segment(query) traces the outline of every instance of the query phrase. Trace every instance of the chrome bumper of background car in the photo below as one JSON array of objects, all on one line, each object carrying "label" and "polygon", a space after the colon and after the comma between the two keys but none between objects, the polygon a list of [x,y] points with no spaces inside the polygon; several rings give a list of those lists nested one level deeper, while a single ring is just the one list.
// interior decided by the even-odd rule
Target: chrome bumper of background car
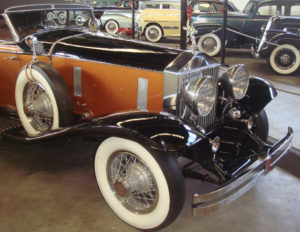
[{"label": "chrome bumper of background car", "polygon": [[223,206],[228,204],[239,197],[253,187],[259,178],[262,174],[266,174],[276,165],[277,161],[281,159],[288,151],[292,144],[293,134],[293,129],[289,127],[288,130],[287,135],[271,147],[268,150],[266,158],[262,161],[257,161],[256,165],[250,169],[241,176],[234,180],[228,184],[217,190],[209,193],[199,195],[194,193],[192,205],[193,209],[193,215],[195,216],[202,213],[207,213],[215,210]]}]

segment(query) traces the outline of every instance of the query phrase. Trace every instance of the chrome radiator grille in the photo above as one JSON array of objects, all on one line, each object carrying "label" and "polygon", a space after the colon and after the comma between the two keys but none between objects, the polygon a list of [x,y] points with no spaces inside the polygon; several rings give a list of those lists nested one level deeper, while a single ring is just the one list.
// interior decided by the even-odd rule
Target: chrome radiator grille
[{"label": "chrome radiator grille", "polygon": [[185,73],[179,78],[179,86],[180,90],[178,95],[177,106],[177,115],[184,120],[194,124],[195,126],[197,125],[201,127],[201,128],[208,129],[214,125],[215,124],[216,112],[216,102],[212,110],[207,116],[204,117],[196,116],[193,117],[193,115],[191,111],[184,101],[183,94],[184,89],[187,85],[189,83],[201,77],[206,76],[212,76],[215,82],[216,92],[217,95],[218,87],[219,65],[208,68],[206,68],[191,72]]}]

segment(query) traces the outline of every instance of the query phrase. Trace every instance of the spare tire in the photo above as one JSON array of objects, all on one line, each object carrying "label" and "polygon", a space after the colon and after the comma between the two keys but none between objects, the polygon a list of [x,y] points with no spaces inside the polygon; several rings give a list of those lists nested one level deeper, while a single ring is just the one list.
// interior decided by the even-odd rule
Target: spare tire
[{"label": "spare tire", "polygon": [[23,126],[29,136],[37,136],[58,128],[70,125],[73,120],[73,115],[72,100],[66,85],[63,79],[60,75],[51,65],[40,62],[39,62],[23,67],[19,73],[16,83],[15,92],[15,99],[18,113]]}]

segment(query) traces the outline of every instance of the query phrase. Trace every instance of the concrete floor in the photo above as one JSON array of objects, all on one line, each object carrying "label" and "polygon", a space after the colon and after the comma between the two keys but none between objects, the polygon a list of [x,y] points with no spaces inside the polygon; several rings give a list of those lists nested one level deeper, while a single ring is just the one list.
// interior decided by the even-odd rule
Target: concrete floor
[{"label": "concrete floor", "polygon": [[[54,231],[69,232],[85,231],[94,232],[99,231],[104,232],[108,231],[122,232],[137,231],[119,219],[108,207],[98,190],[93,171],[93,157],[87,154],[95,148],[82,141],[74,141],[63,147],[58,144],[61,149],[57,151],[53,146],[49,145],[44,148],[40,146],[26,146],[2,141],[0,151],[0,232],[50,232]],[[300,179],[280,169],[275,169],[258,183],[253,189],[231,204],[212,213],[193,217],[191,211],[191,196],[194,192],[201,191],[201,184],[196,181],[188,180],[186,185],[187,191],[186,199],[184,208],[175,222],[162,231],[168,232],[183,231],[190,232],[213,231],[248,232],[252,231],[277,232],[287,231],[292,232],[300,232],[300,223],[299,219],[300,211]]]},{"label": "concrete floor", "polygon": [[[31,146],[14,143],[1,139],[0,147],[0,232],[50,232],[54,231],[69,232],[83,231],[96,232],[114,231],[119,232],[136,231],[121,220],[113,213],[103,199],[98,189],[93,170],[93,158],[90,154],[96,148],[83,141],[73,141],[66,145],[62,144],[49,144],[42,146]],[[213,213],[193,217],[191,213],[191,196],[194,192],[201,191],[201,184],[188,180],[186,186],[186,199],[184,208],[175,222],[163,230],[167,232],[180,231],[193,232],[228,231],[251,232],[249,231],[280,232],[284,231],[293,232],[300,232],[300,182],[298,173],[292,175],[284,170],[276,168],[256,185],[253,189],[231,204]],[[255,64],[249,54],[233,51],[227,60],[227,64],[236,63],[247,63],[252,73],[268,78],[276,83],[281,88],[291,90],[293,97],[287,101],[296,103],[290,110],[294,112],[297,108],[299,98],[293,98],[299,94],[298,88],[293,89],[290,85],[300,86],[299,74],[287,77],[276,76],[266,69],[264,60],[256,60]],[[292,163],[297,168],[295,160],[291,159],[285,166],[287,170]],[[283,121],[290,123],[287,112]],[[281,134],[275,129],[273,135]],[[296,113],[295,123],[299,122]],[[278,118],[274,121],[278,126]],[[283,82],[288,85],[282,87]],[[300,129],[296,123],[296,130]],[[277,108],[279,103],[274,103]],[[284,93],[282,98],[286,99]]]}]

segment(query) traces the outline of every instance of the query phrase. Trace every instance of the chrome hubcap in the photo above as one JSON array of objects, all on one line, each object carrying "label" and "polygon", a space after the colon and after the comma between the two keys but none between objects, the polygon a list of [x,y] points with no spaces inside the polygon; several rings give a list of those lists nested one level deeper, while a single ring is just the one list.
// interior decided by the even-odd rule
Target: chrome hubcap
[{"label": "chrome hubcap", "polygon": [[25,87],[23,95],[23,99],[24,111],[25,114],[28,118],[32,127],[36,130],[42,132],[44,132],[50,129],[52,125],[53,121],[53,112],[49,96],[47,94],[42,86],[38,83],[28,83]]},{"label": "chrome hubcap", "polygon": [[214,52],[212,51],[216,50],[217,44],[215,40],[215,39],[209,37],[209,38],[204,39],[202,43],[202,47],[204,48],[204,51],[209,52]]},{"label": "chrome hubcap", "polygon": [[155,28],[151,28],[153,29],[150,29],[148,34],[151,39],[157,39],[159,35],[159,31]]},{"label": "chrome hubcap", "polygon": [[289,55],[287,54],[285,54],[281,56],[280,59],[281,63],[283,63],[285,65],[289,63],[291,59]]},{"label": "chrome hubcap", "polygon": [[153,176],[151,172],[145,164],[138,157],[131,153],[120,151],[113,154],[108,163],[107,174],[109,183],[112,190],[114,194],[121,203],[129,210],[136,213],[143,214],[147,213],[153,210],[157,204],[158,196],[157,185]]},{"label": "chrome hubcap", "polygon": [[296,57],[295,53],[292,50],[285,48],[283,49],[278,50],[278,51],[275,55],[275,56],[274,60],[276,65],[281,69],[289,69],[293,67],[296,63]]}]

